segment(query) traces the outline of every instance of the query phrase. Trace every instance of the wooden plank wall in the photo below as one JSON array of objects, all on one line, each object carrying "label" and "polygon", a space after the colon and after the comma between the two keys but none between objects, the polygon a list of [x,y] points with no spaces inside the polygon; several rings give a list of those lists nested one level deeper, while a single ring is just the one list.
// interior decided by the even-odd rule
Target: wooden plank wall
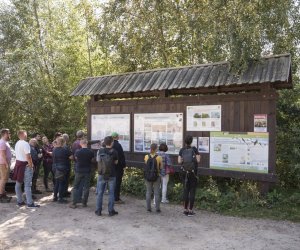
[{"label": "wooden plank wall", "polygon": [[[145,153],[133,153],[133,133],[134,129],[133,116],[134,113],[151,113],[174,112],[182,112],[184,115],[184,135],[189,134],[195,137],[209,137],[211,132],[186,132],[186,107],[196,105],[222,105],[222,131],[239,132],[253,132],[254,128],[254,114],[268,114],[269,150],[269,175],[258,174],[239,172],[209,169],[209,154],[202,154],[202,159],[200,165],[200,174],[206,174],[220,176],[236,177],[240,175],[245,178],[269,181],[275,181],[276,143],[276,106],[277,94],[274,89],[266,88],[262,88],[260,92],[252,93],[221,94],[217,95],[190,96],[174,97],[163,97],[152,99],[126,100],[114,101],[104,100],[106,101],[96,101],[92,98],[88,101],[87,108],[88,115],[87,122],[89,139],[91,128],[91,114],[106,114],[131,113],[131,152],[126,154],[127,161],[142,162]],[[177,156],[173,156],[173,163],[177,162]]]}]

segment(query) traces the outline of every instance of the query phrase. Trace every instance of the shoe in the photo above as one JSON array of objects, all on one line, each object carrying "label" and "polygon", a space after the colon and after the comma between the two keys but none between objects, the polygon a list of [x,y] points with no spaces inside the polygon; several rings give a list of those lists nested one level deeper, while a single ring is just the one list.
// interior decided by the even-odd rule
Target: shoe
[{"label": "shoe", "polygon": [[194,216],[196,214],[192,211],[189,211],[187,216],[190,217]]},{"label": "shoe", "polygon": [[16,204],[20,207],[26,205],[26,203],[24,201],[20,203],[18,203]]},{"label": "shoe", "polygon": [[64,199],[59,199],[58,202],[62,204],[64,203],[68,203],[68,201]]},{"label": "shoe", "polygon": [[161,201],[161,203],[165,204],[169,203],[169,200],[165,200]]},{"label": "shoe", "polygon": [[0,198],[0,203],[10,203],[10,202],[12,198],[13,197],[3,196]]},{"label": "shoe", "polygon": [[55,196],[53,199],[53,202],[57,202],[58,200],[57,196],[56,198]]},{"label": "shoe", "polygon": [[116,200],[115,203],[116,204],[124,204],[125,202],[123,200],[119,199],[120,200]]},{"label": "shoe", "polygon": [[34,190],[33,189],[32,194],[41,194],[43,193],[39,190]]},{"label": "shoe", "polygon": [[83,207],[87,207],[87,203],[83,203],[82,206]]},{"label": "shoe", "polygon": [[118,214],[118,212],[114,210],[110,212],[109,211],[109,216],[119,215]]},{"label": "shoe", "polygon": [[183,213],[184,215],[188,216],[188,212],[189,213],[186,209]]},{"label": "shoe", "polygon": [[72,203],[72,204],[69,205],[69,207],[74,209],[77,208],[77,205]]},{"label": "shoe", "polygon": [[152,210],[151,209],[147,209],[148,212],[152,212]]},{"label": "shoe", "polygon": [[98,211],[95,211],[95,213],[97,216],[101,216],[102,215],[100,210],[96,210]]},{"label": "shoe", "polygon": [[159,213],[162,211],[159,209],[157,209],[156,212]]},{"label": "shoe", "polygon": [[32,204],[27,205],[28,208],[36,208],[40,207],[40,205],[32,203]]}]

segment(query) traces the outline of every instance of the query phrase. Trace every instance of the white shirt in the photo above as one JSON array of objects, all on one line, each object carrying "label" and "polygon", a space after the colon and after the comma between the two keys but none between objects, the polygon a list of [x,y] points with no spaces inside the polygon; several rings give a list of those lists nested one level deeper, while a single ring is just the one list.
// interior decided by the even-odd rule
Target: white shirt
[{"label": "white shirt", "polygon": [[30,154],[30,147],[29,143],[23,140],[20,140],[16,143],[15,148],[16,160],[25,162],[26,160],[27,162],[26,154]]}]

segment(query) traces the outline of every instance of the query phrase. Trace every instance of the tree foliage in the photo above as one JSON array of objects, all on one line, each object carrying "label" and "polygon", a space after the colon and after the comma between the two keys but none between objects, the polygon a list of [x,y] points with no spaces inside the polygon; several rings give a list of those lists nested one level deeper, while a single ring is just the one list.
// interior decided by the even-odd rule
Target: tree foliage
[{"label": "tree foliage", "polygon": [[[0,15],[0,126],[10,128],[14,131],[20,128],[25,128],[32,132],[38,130],[50,136],[57,130],[73,133],[76,129],[85,127],[85,98],[70,98],[70,93],[82,78],[106,74],[156,68],[206,63],[227,60],[231,62],[234,71],[242,71],[250,60],[258,60],[262,55],[291,52],[293,60],[293,81],[296,89],[281,92],[278,108],[278,171],[287,183],[299,183],[299,141],[295,135],[299,135],[299,70],[300,8],[297,0],[173,0],[109,0],[105,1],[89,0],[11,0],[9,4],[1,2]],[[293,154],[289,148],[286,145],[293,145]]]}]

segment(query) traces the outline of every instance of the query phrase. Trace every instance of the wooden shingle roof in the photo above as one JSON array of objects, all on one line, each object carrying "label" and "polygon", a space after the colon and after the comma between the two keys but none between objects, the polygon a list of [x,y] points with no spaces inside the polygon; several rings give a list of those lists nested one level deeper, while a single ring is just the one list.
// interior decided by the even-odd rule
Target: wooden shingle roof
[{"label": "wooden shingle roof", "polygon": [[240,75],[235,75],[230,72],[230,63],[226,62],[188,66],[183,67],[169,68],[151,70],[136,72],[111,75],[107,75],[83,79],[70,95],[73,96],[108,96],[112,97],[127,93],[139,93],[168,90],[181,90],[211,88],[219,88],[223,86],[229,87],[234,86],[244,86],[246,90],[249,85],[271,83],[274,88],[279,89],[292,87],[291,78],[291,58],[290,54],[281,54],[262,58],[259,62],[252,62],[246,70]]}]

